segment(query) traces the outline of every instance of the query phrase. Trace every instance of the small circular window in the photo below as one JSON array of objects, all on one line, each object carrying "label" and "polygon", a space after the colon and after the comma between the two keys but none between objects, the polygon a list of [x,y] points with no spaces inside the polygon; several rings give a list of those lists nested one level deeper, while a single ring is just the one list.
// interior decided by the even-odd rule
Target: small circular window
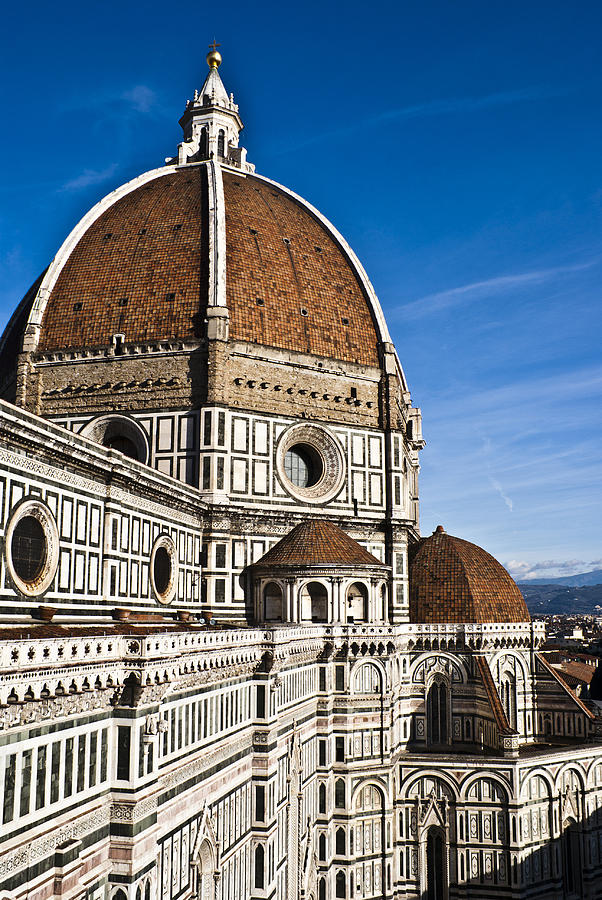
[{"label": "small circular window", "polygon": [[323,428],[315,425],[299,424],[290,428],[280,437],[276,450],[276,470],[281,484],[289,494],[299,501],[324,503],[333,498],[341,489],[344,478],[344,464],[342,451],[336,438]]},{"label": "small circular window", "polygon": [[301,444],[296,444],[286,451],[284,462],[284,470],[287,477],[294,486],[304,488],[311,487],[319,482],[323,472],[323,464],[319,454],[311,445]]},{"label": "small circular window", "polygon": [[103,440],[103,444],[106,448],[117,450],[127,456],[135,460],[139,461],[139,452],[133,441],[128,437],[121,435],[116,435],[112,437],[108,437]]},{"label": "small circular window", "polygon": [[79,430],[81,435],[97,442],[109,449],[116,450],[137,461],[147,464],[149,459],[149,445],[147,436],[144,430],[136,420],[128,416],[117,414],[99,416],[86,424]]},{"label": "small circular window", "polygon": [[22,503],[15,510],[9,522],[6,533],[6,560],[9,573],[16,587],[27,596],[38,596],[48,588],[54,579],[58,562],[58,534],[55,521],[49,509],[38,500],[30,500]]},{"label": "small circular window", "polygon": [[156,591],[160,594],[165,594],[169,586],[171,574],[171,559],[165,547],[161,546],[156,551],[153,566],[153,574]]},{"label": "small circular window", "polygon": [[173,540],[167,535],[161,535],[154,544],[151,556],[150,570],[152,587],[156,598],[160,603],[167,604],[172,601],[176,591],[177,575],[176,549]]},{"label": "small circular window", "polygon": [[38,579],[44,568],[47,558],[47,541],[43,526],[37,518],[32,515],[25,515],[18,522],[12,535],[11,554],[13,565],[17,575],[24,583],[33,584]]}]

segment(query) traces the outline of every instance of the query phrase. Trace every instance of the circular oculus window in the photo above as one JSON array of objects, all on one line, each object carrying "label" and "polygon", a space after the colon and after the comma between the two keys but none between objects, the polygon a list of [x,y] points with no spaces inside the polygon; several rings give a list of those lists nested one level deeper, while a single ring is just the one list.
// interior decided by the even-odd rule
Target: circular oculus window
[{"label": "circular oculus window", "polygon": [[81,428],[79,433],[83,436],[99,443],[107,448],[116,450],[137,461],[147,464],[149,459],[149,447],[147,435],[144,430],[136,420],[124,415],[111,414],[97,417],[86,424]]},{"label": "circular oculus window", "polygon": [[160,535],[155,542],[151,552],[150,567],[151,583],[156,599],[163,604],[169,604],[175,597],[177,577],[177,560],[175,544],[169,535]]},{"label": "circular oculus window", "polygon": [[49,588],[54,578],[58,564],[58,550],[59,538],[55,519],[48,507],[38,500],[26,500],[15,509],[9,521],[6,532],[5,549],[6,564],[11,578],[20,592],[29,597],[37,597]]},{"label": "circular oculus window", "polygon": [[280,482],[289,494],[299,501],[324,503],[333,498],[340,490],[344,479],[343,455],[338,441],[324,429],[314,425],[301,424],[289,428],[281,437],[276,448],[276,469]]}]

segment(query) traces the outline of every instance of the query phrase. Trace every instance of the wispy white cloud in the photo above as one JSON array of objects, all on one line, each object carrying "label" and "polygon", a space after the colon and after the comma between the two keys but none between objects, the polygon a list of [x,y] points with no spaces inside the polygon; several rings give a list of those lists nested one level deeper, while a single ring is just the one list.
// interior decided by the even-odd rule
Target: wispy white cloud
[{"label": "wispy white cloud", "polygon": [[[487,419],[482,417],[489,415],[504,428],[500,416],[502,412],[508,417],[507,421],[516,420],[516,408],[517,398],[521,398],[522,410],[528,412],[528,418],[523,417],[522,423],[538,431],[539,425],[537,418],[548,417],[550,407],[558,404],[563,401],[570,401],[577,406],[582,405],[587,398],[598,397],[602,391],[602,365],[593,365],[570,371],[541,376],[529,377],[511,380],[502,385],[475,392],[462,398],[462,410],[464,414],[478,414],[480,425],[487,427]],[[571,409],[567,408],[563,413],[563,420],[571,421]],[[599,417],[599,409],[593,409],[593,415]],[[514,435],[520,430],[515,425]],[[579,417],[583,416],[583,410],[579,410]],[[543,410],[544,403],[548,407]]]},{"label": "wispy white cloud", "polygon": [[101,170],[86,169],[78,176],[68,181],[59,188],[60,191],[76,191],[84,189],[90,186],[102,183],[110,179],[116,172],[118,168],[118,163],[112,163],[111,165]]},{"label": "wispy white cloud", "polygon": [[395,311],[405,317],[417,318],[467,303],[474,302],[488,296],[524,287],[543,284],[561,276],[590,269],[600,261],[596,258],[580,264],[566,265],[495,277],[470,283],[427,295],[400,307]]},{"label": "wispy white cloud", "polygon": [[511,498],[507,495],[499,482],[494,478],[490,478],[490,482],[492,486],[499,495],[506,505],[510,512],[514,511],[513,510],[513,502]]},{"label": "wispy white cloud", "polygon": [[119,98],[129,104],[137,112],[143,114],[151,112],[157,103],[157,93],[146,85],[137,85],[132,88],[124,92]]},{"label": "wispy white cloud", "polygon": [[123,89],[119,87],[101,90],[86,94],[84,100],[78,95],[68,99],[63,99],[59,107],[62,112],[70,114],[93,109],[96,115],[111,114],[147,114],[162,110],[159,95],[153,88],[144,84],[137,84]]},{"label": "wispy white cloud", "polygon": [[566,91],[536,86],[516,90],[495,92],[480,96],[437,99],[417,104],[383,110],[372,116],[357,119],[350,125],[313,135],[284,148],[283,152],[295,151],[314,144],[340,139],[356,132],[384,122],[475,112],[501,106],[561,96],[565,95]]},{"label": "wispy white cloud", "polygon": [[598,559],[587,561],[577,559],[565,560],[548,559],[534,562],[530,562],[522,560],[510,560],[504,564],[514,579],[525,581],[540,577],[557,577],[580,574],[602,566],[602,560]]},{"label": "wispy white cloud", "polygon": [[480,96],[439,99],[419,104],[387,110],[380,113],[375,117],[381,120],[388,119],[406,119],[477,111],[494,107],[558,96],[559,92],[536,86],[534,87],[507,91],[495,92]]}]

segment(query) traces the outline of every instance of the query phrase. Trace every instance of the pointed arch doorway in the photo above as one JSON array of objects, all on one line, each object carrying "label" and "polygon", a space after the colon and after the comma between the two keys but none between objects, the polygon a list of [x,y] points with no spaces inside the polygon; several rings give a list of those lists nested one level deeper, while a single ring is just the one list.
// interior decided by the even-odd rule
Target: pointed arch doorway
[{"label": "pointed arch doorway", "polygon": [[198,900],[214,900],[217,896],[217,889],[216,867],[213,849],[209,841],[205,839],[200,846],[197,858],[197,896]]},{"label": "pointed arch doorway", "polygon": [[191,858],[193,868],[196,872],[196,887],[195,900],[217,900],[218,894],[219,870],[219,859],[218,848],[215,833],[207,806],[203,813]]},{"label": "pointed arch doorway", "polygon": [[445,835],[442,829],[436,826],[431,826],[428,830],[426,840],[426,893],[425,900],[447,900],[447,867]]}]

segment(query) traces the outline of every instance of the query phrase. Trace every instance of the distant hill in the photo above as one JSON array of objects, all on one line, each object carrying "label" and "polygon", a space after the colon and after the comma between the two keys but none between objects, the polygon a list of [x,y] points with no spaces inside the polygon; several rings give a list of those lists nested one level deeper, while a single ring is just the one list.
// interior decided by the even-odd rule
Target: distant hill
[{"label": "distant hill", "polygon": [[572,586],[568,587],[557,583],[549,583],[539,584],[531,582],[518,584],[531,614],[564,615],[602,615],[602,584],[590,585],[578,587]]},{"label": "distant hill", "polygon": [[602,585],[602,569],[597,569],[587,572],[573,575],[554,578],[541,578],[531,579],[518,586],[522,588],[523,584],[526,587],[533,585],[563,585],[579,587],[588,586]]}]

